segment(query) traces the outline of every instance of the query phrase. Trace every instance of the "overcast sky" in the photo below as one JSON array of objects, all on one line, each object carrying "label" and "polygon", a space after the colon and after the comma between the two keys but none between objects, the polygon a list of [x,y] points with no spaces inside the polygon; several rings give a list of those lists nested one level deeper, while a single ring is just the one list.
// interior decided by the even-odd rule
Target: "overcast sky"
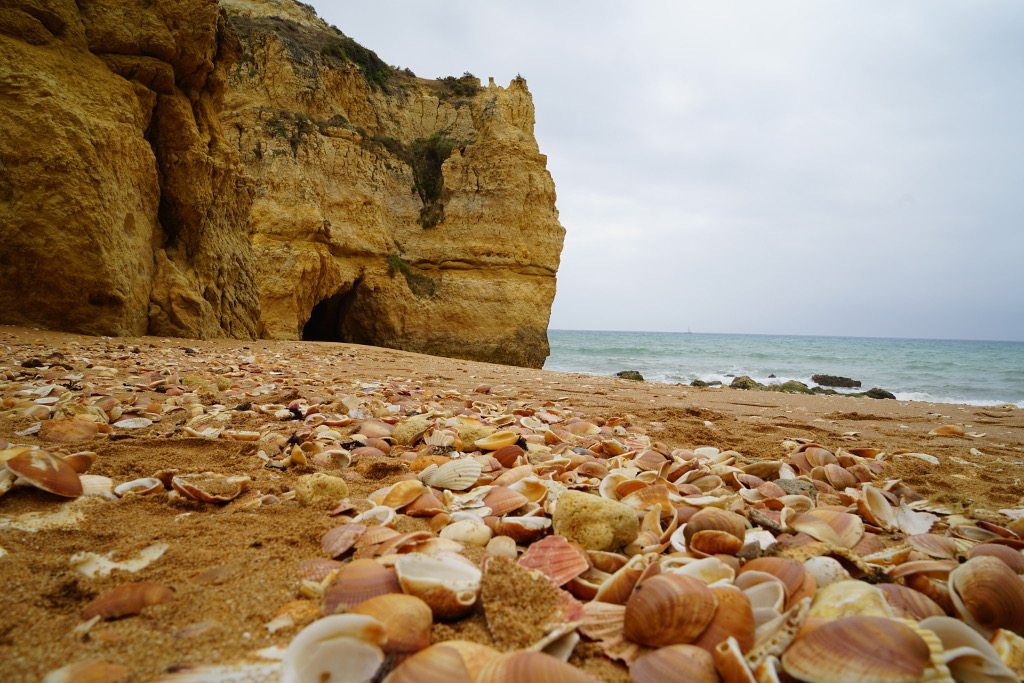
[{"label": "overcast sky", "polygon": [[889,0],[730,2],[483,1],[479,0],[338,2],[313,0],[321,15],[386,60],[428,78],[469,72],[507,84],[518,72],[526,77],[536,105],[536,135],[555,181],[561,221],[567,231],[550,325],[555,328],[1000,339],[1024,340],[1024,1]]}]

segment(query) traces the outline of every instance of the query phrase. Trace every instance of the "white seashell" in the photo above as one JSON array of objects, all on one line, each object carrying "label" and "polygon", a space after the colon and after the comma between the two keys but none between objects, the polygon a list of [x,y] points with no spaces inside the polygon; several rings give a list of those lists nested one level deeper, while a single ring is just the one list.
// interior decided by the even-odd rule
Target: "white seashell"
[{"label": "white seashell", "polygon": [[461,519],[443,527],[439,533],[440,537],[458,542],[467,545],[486,546],[492,535],[491,529],[481,521],[474,519]]},{"label": "white seashell", "polygon": [[148,427],[153,424],[153,421],[147,418],[139,417],[134,418],[129,418],[113,423],[114,427],[129,429],[136,429]]},{"label": "white seashell", "polygon": [[364,683],[372,680],[385,658],[381,647],[387,638],[384,625],[372,617],[354,614],[341,614],[324,617],[307,626],[293,638],[286,651],[283,662],[281,683]]},{"label": "white seashell", "polygon": [[924,453],[904,453],[900,454],[897,454],[896,457],[912,457],[934,465],[939,465],[940,463],[939,459],[932,455]]},{"label": "white seashell", "polygon": [[472,458],[462,458],[452,460],[438,467],[433,465],[423,470],[419,475],[420,480],[432,487],[460,491],[468,489],[479,479],[482,472],[482,468],[479,462]]},{"label": "white seashell", "polygon": [[833,583],[850,579],[850,574],[838,561],[833,558],[825,556],[818,556],[809,559],[804,562],[805,570],[813,576],[819,590]]},{"label": "white seashell", "polygon": [[112,552],[101,555],[91,552],[80,552],[72,555],[69,561],[72,568],[88,578],[92,578],[109,576],[112,571],[119,570],[134,573],[148,566],[162,556],[170,546],[165,543],[157,543],[146,547],[139,551],[134,558],[121,561],[114,561],[110,559]]},{"label": "white seashell", "polygon": [[394,522],[396,514],[395,510],[389,507],[383,506],[375,506],[351,519],[353,524],[363,524],[368,526],[377,525],[387,526]]},{"label": "white seashell", "polygon": [[668,569],[663,566],[664,573],[680,574],[698,579],[708,585],[712,585],[723,582],[730,583],[735,579],[735,571],[727,564],[716,557],[712,556],[707,558],[696,559]]},{"label": "white seashell", "polygon": [[113,488],[114,494],[120,497],[128,495],[145,495],[164,491],[163,483],[158,479],[154,477],[145,477],[125,482]]},{"label": "white seashell", "polygon": [[117,500],[117,496],[113,493],[113,479],[100,475],[80,474],[79,478],[82,485],[82,496],[91,496],[105,498],[111,500]]},{"label": "white seashell", "polygon": [[470,610],[476,602],[480,589],[482,573],[476,566],[461,556],[451,553],[432,555],[417,552],[400,556],[395,562],[395,568],[401,587],[405,593],[418,597],[428,604],[436,617],[449,618],[460,616]]},{"label": "white seashell", "polygon": [[943,650],[942,661],[948,666],[955,680],[973,683],[1018,683],[1019,679],[1003,662],[993,646],[965,623],[954,618],[937,616],[924,619],[918,623],[919,627],[934,632],[942,642]]}]

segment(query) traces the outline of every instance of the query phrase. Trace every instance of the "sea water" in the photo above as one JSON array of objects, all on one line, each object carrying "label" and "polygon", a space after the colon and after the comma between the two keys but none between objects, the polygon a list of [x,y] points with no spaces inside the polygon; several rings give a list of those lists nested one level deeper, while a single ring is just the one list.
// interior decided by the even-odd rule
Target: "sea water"
[{"label": "sea water", "polygon": [[[983,405],[1011,403],[1024,408],[1024,342],[867,338],[647,332],[549,330],[551,352],[544,369],[610,375],[622,370],[637,370],[649,381],[687,384],[696,379],[730,383],[734,377],[746,375],[761,383],[779,383],[793,379],[813,386],[812,374],[839,375],[862,381],[862,391],[877,386],[892,392],[898,399]],[[844,393],[858,389],[836,389]]]}]

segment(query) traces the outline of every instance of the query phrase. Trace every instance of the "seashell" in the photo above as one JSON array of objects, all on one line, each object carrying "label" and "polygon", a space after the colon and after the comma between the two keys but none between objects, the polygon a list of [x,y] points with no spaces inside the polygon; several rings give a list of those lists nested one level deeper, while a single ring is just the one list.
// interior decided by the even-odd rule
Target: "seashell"
[{"label": "seashell", "polygon": [[456,651],[460,656],[470,676],[471,680],[475,681],[483,667],[489,662],[500,655],[501,653],[489,646],[466,640],[448,640],[438,644]]},{"label": "seashell", "polygon": [[657,559],[657,555],[651,554],[639,554],[632,557],[600,585],[593,599],[597,601],[613,604],[624,605],[628,600],[640,578]]},{"label": "seashell", "polygon": [[510,468],[514,467],[521,462],[519,458],[524,458],[526,453],[524,449],[513,443],[495,450],[492,452],[492,456],[505,468]]},{"label": "seashell", "polygon": [[87,497],[91,496],[105,498],[111,500],[118,500],[113,491],[113,480],[108,477],[98,475],[80,474],[79,478],[82,489],[82,496]]},{"label": "seashell", "polygon": [[898,508],[895,509],[895,520],[897,528],[907,535],[914,535],[927,533],[938,520],[938,516],[927,512],[919,512],[915,511],[903,500]]},{"label": "seashell", "polygon": [[786,650],[802,629],[806,621],[811,602],[810,598],[804,598],[785,612],[780,614],[774,618],[758,626],[755,635],[755,644],[746,654],[746,659],[752,668],[758,668],[770,658],[780,656]]},{"label": "seashell", "polygon": [[383,494],[376,500],[372,494],[369,498],[376,504],[399,510],[416,500],[427,489],[419,479],[411,479],[398,482],[387,488]]},{"label": "seashell", "polygon": [[586,571],[590,566],[587,556],[579,547],[569,542],[564,536],[552,535],[535,542],[529,546],[517,563],[521,566],[539,571],[549,578],[557,586],[561,586]]},{"label": "seashell", "polygon": [[928,434],[934,436],[957,436],[961,437],[965,436],[965,430],[960,425],[942,425],[929,431]]},{"label": "seashell", "polygon": [[408,418],[398,423],[394,426],[390,435],[393,439],[394,443],[405,446],[409,446],[413,445],[429,430],[433,423],[433,418],[431,414],[420,414]]},{"label": "seashell", "polygon": [[387,526],[393,523],[396,515],[395,509],[384,506],[375,506],[353,517],[350,523],[365,524],[368,526],[376,525],[383,526]]},{"label": "seashell", "polygon": [[400,593],[401,589],[394,568],[386,567],[371,559],[357,559],[348,563],[336,574],[331,582],[324,590],[323,609],[325,614],[333,614],[341,608],[351,608],[373,597],[391,593]]},{"label": "seashell", "polygon": [[380,525],[375,525],[366,528],[354,543],[354,547],[358,549],[368,548],[379,545],[400,535],[399,532],[389,527]]},{"label": "seashell", "polygon": [[700,647],[684,644],[663,647],[638,657],[629,668],[631,680],[637,683],[660,683],[664,681],[686,681],[696,683],[718,683],[719,678],[712,655]]},{"label": "seashell", "polygon": [[474,446],[481,450],[492,451],[496,451],[504,447],[514,445],[519,440],[519,436],[516,432],[504,430],[506,431],[498,431],[479,439],[474,442]]},{"label": "seashell", "polygon": [[104,619],[113,619],[138,614],[146,607],[163,603],[171,599],[174,595],[174,591],[165,586],[150,581],[124,584],[102,594],[84,607],[80,614],[81,619],[88,620],[98,616]]},{"label": "seashell", "polygon": [[474,683],[592,683],[591,679],[583,671],[543,652],[520,651],[501,655],[493,659],[485,665],[476,678]]},{"label": "seashell", "polygon": [[461,519],[442,528],[439,533],[440,537],[466,545],[485,547],[493,535],[491,529],[481,521],[470,519]]},{"label": "seashell", "polygon": [[869,483],[864,483],[861,488],[862,496],[857,500],[858,509],[863,518],[870,523],[885,530],[895,529],[897,525],[893,508],[886,497],[880,490]]},{"label": "seashell", "polygon": [[214,503],[229,502],[248,489],[250,480],[247,476],[228,476],[212,472],[205,472],[198,474],[176,475],[171,478],[171,487],[184,497],[201,502]]},{"label": "seashell", "polygon": [[691,642],[698,638],[712,620],[717,606],[717,599],[710,589],[697,579],[675,574],[658,574],[638,584],[626,604],[624,631],[625,637],[637,643],[657,647]]},{"label": "seashell", "polygon": [[820,541],[845,548],[853,548],[861,539],[864,534],[863,522],[858,516],[833,510],[817,508],[796,515],[789,522],[789,526],[796,531],[805,533]]},{"label": "seashell", "polygon": [[281,683],[341,683],[347,681],[371,681],[384,661],[384,654],[380,647],[387,638],[385,627],[378,621],[370,616],[352,614],[328,615],[308,625],[293,638],[285,652],[282,663]]},{"label": "seashell", "polygon": [[826,556],[817,556],[804,561],[804,569],[813,576],[819,590],[824,587],[836,582],[850,579],[850,574],[838,561],[833,558]]},{"label": "seashell", "polygon": [[444,504],[431,490],[428,489],[405,507],[404,513],[409,516],[416,517],[432,517],[435,515],[446,511]]},{"label": "seashell", "polygon": [[813,575],[809,574],[801,563],[792,559],[776,557],[762,557],[750,561],[744,564],[738,573],[739,577],[750,571],[764,572],[777,578],[784,584],[786,595],[785,609],[787,609],[804,597],[814,597],[817,587]]},{"label": "seashell", "polygon": [[823,465],[824,474],[826,481],[836,489],[841,491],[849,487],[851,488],[856,486],[860,483],[858,478],[839,464],[830,464]]},{"label": "seashell", "polygon": [[948,579],[949,594],[957,614],[967,623],[986,637],[990,637],[996,629],[1004,628],[1020,635],[1024,635],[1024,582],[1004,562],[993,556],[982,555],[971,559],[951,572]]},{"label": "seashell", "polygon": [[688,519],[686,525],[686,531],[684,536],[688,546],[694,534],[707,530],[717,530],[729,533],[742,541],[746,532],[747,522],[745,518],[736,513],[716,507],[709,507],[702,509]]},{"label": "seashell", "polygon": [[390,437],[394,429],[392,425],[377,419],[368,419],[360,422],[356,432],[368,438],[383,438]]},{"label": "seashell", "polygon": [[8,470],[35,487],[56,495],[71,498],[82,496],[83,490],[79,475],[68,463],[47,451],[40,449],[23,450],[5,461]]},{"label": "seashell", "polygon": [[351,523],[335,527],[325,533],[321,540],[321,548],[330,558],[339,558],[354,546],[367,529],[366,525]]},{"label": "seashell", "polygon": [[312,558],[300,562],[297,570],[297,574],[300,579],[318,582],[323,581],[330,573],[340,569],[346,565],[344,563],[333,560],[322,558]]},{"label": "seashell", "polygon": [[526,497],[517,491],[508,487],[502,486],[494,486],[487,494],[483,500],[484,505],[490,509],[492,514],[500,517],[516,510],[530,502]]},{"label": "seashell", "polygon": [[759,627],[763,624],[776,618],[784,609],[786,597],[786,588],[782,581],[775,576],[765,572],[753,571],[748,571],[738,575],[734,585],[745,593],[751,602],[755,617],[755,622]]},{"label": "seashell", "polygon": [[894,616],[919,621],[932,616],[944,616],[945,614],[941,607],[934,601],[922,593],[911,588],[896,583],[881,583],[876,586],[883,594],[892,609]]},{"label": "seashell", "polygon": [[983,638],[973,629],[961,621],[945,616],[928,618],[918,623],[919,627],[935,633],[941,641],[943,650],[942,661],[957,681],[993,683],[1019,683],[1019,678],[1004,663],[992,645]]},{"label": "seashell", "polygon": [[71,443],[93,439],[100,431],[100,424],[90,420],[76,418],[68,419],[52,419],[43,421],[39,430],[39,437],[43,440],[58,443]]},{"label": "seashell", "polygon": [[98,658],[91,658],[74,663],[49,672],[43,679],[42,683],[116,683],[129,675],[130,671],[127,667],[110,663]]},{"label": "seashell", "polygon": [[756,683],[748,663],[744,657],[735,638],[730,637],[718,645],[712,654],[715,661],[716,668],[723,680],[733,683]]},{"label": "seashell", "polygon": [[849,580],[833,583],[819,590],[814,597],[808,616],[809,619],[834,620],[852,616],[893,617],[892,610],[884,596],[877,587],[862,581]]},{"label": "seashell", "polygon": [[165,543],[155,543],[141,549],[134,557],[119,561],[110,560],[113,553],[102,555],[91,552],[81,552],[73,554],[69,559],[69,565],[82,575],[92,579],[97,576],[109,576],[113,571],[118,570],[133,573],[140,571],[162,557],[170,546]]},{"label": "seashell", "polygon": [[689,550],[695,554],[710,555],[735,555],[743,548],[743,540],[725,531],[715,530],[705,530],[697,532],[693,535],[688,545]]},{"label": "seashell", "polygon": [[520,517],[505,517],[498,521],[494,530],[496,534],[509,536],[517,542],[522,544],[529,543],[543,536],[552,525],[552,521],[549,517],[533,516],[524,516]]},{"label": "seashell", "polygon": [[1001,560],[1012,570],[1019,575],[1024,573],[1024,553],[1018,550],[1004,545],[993,543],[983,543],[975,546],[968,552],[968,558],[972,558],[982,556],[992,556]]},{"label": "seashell", "polygon": [[916,550],[933,558],[940,559],[951,559],[955,557],[957,553],[957,548],[955,542],[949,537],[928,533],[907,536],[907,542]]},{"label": "seashell", "polygon": [[157,493],[161,493],[165,490],[162,481],[154,477],[147,477],[131,480],[114,487],[113,492],[119,497],[124,497],[132,495],[148,495]]},{"label": "seashell", "polygon": [[930,661],[930,651],[926,642],[909,627],[899,622],[881,617],[854,616],[827,623],[797,638],[782,656],[782,664],[786,673],[802,681],[813,683],[915,683],[920,680]]},{"label": "seashell", "polygon": [[432,487],[457,491],[462,491],[468,489],[479,479],[482,472],[482,468],[479,462],[472,458],[453,459],[439,467],[431,466],[422,471],[418,476],[423,482]]},{"label": "seashell", "polygon": [[470,673],[460,652],[445,641],[431,646],[402,661],[383,682],[386,683],[473,683],[474,677]]},{"label": "seashell", "polygon": [[63,460],[69,464],[79,475],[84,474],[90,468],[97,458],[97,454],[92,451],[81,451],[64,456],[61,456]]},{"label": "seashell", "polygon": [[710,587],[717,601],[717,607],[712,620],[700,636],[692,644],[701,648],[711,655],[719,644],[731,637],[735,638],[741,651],[746,652],[753,646],[755,637],[755,624],[752,606],[748,597],[736,587],[728,585]]},{"label": "seashell", "polygon": [[480,589],[482,574],[478,568],[463,557],[453,553],[444,553],[434,556],[416,553],[399,556],[394,565],[402,591],[420,598],[429,606],[435,616],[443,619],[459,617],[469,611],[476,602]]},{"label": "seashell", "polygon": [[1020,678],[1024,680],[1024,638],[1005,629],[999,629],[993,636],[990,643],[1005,665]]},{"label": "seashell", "polygon": [[684,562],[678,566],[669,566],[669,560],[663,560],[662,564],[665,571],[669,573],[674,573],[699,579],[705,584],[710,585],[720,582],[732,582],[736,576],[736,572],[732,567],[716,557],[708,557],[692,560],[684,557]]},{"label": "seashell", "polygon": [[488,542],[485,549],[488,555],[498,557],[504,557],[515,560],[517,556],[517,545],[514,539],[508,536],[494,536]]},{"label": "seashell", "polygon": [[399,593],[391,593],[374,597],[355,606],[349,613],[366,615],[374,618],[384,626],[387,638],[382,646],[383,652],[409,653],[418,652],[430,645],[433,620],[432,613],[428,605],[416,597]]}]

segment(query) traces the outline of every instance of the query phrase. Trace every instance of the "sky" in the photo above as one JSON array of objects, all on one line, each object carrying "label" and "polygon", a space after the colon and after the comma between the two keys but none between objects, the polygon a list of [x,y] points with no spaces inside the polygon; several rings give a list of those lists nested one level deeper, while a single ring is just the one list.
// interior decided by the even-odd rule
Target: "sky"
[{"label": "sky", "polygon": [[381,0],[361,3],[313,0],[320,15],[389,62],[428,78],[469,73],[504,84],[522,73],[534,97],[537,139],[557,187],[557,207],[566,233],[550,326],[554,328],[1024,340],[1024,3],[1017,0],[691,1]]}]

